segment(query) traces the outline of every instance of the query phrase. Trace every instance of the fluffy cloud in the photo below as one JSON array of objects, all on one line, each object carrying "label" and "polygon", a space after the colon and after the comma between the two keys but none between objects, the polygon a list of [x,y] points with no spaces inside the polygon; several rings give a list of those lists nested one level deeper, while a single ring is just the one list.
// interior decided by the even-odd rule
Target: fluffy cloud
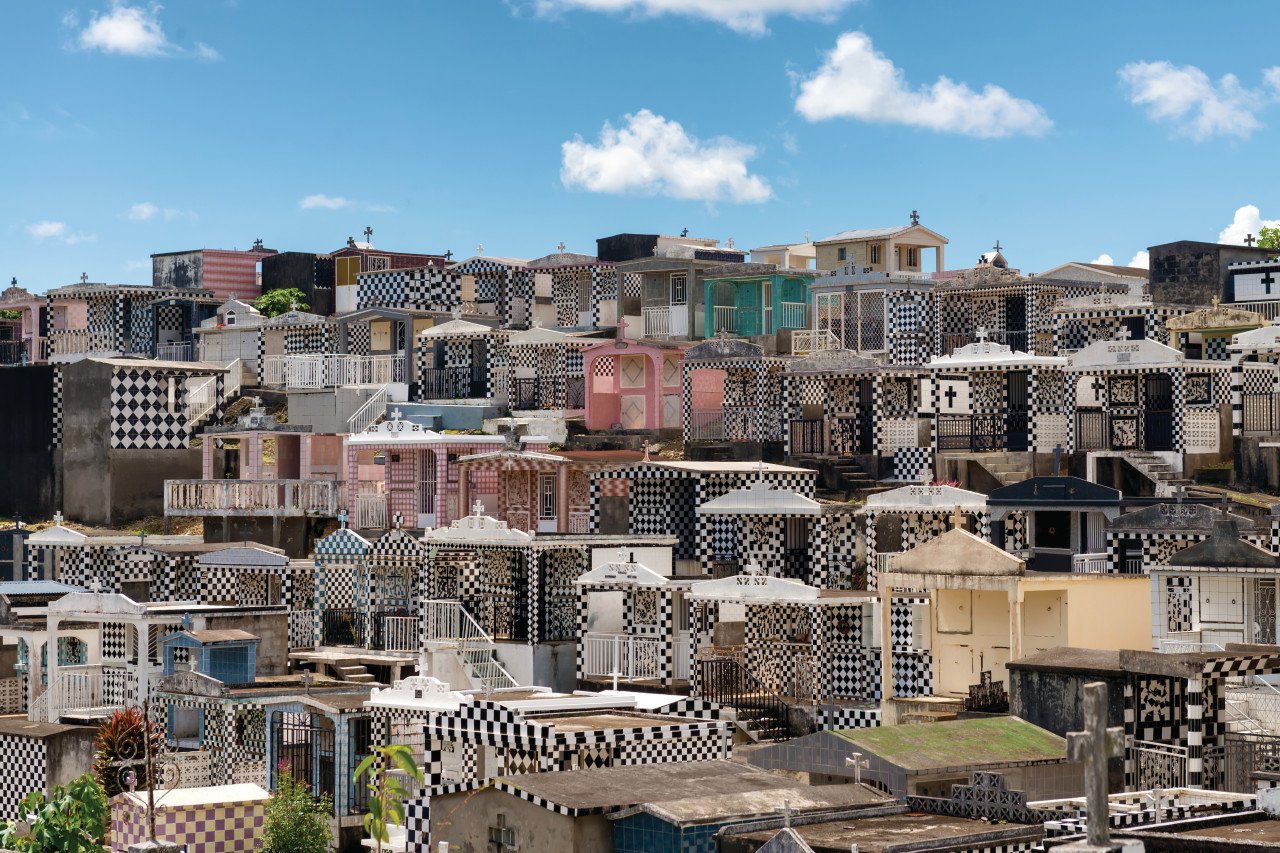
[{"label": "fluffy cloud", "polygon": [[1153,120],[1171,123],[1178,131],[1199,141],[1218,134],[1246,138],[1262,125],[1255,114],[1274,99],[1280,90],[1280,66],[1264,70],[1262,89],[1244,88],[1234,74],[1226,74],[1215,84],[1202,69],[1190,65],[1179,68],[1168,62],[1133,62],[1120,69],[1119,76],[1131,103],[1145,108]]},{"label": "fluffy cloud", "polygon": [[196,42],[193,49],[188,51],[170,42],[165,34],[158,15],[163,7],[155,3],[145,6],[129,6],[118,0],[113,0],[110,10],[104,13],[93,11],[88,24],[81,30],[78,17],[73,11],[63,17],[64,26],[77,31],[73,42],[79,49],[137,57],[154,57],[187,55],[211,61],[221,58],[215,49],[201,42]]},{"label": "fluffy cloud", "polygon": [[64,222],[43,220],[26,227],[27,232],[35,239],[41,241],[49,239],[56,239],[68,245],[74,245],[78,243],[97,242],[96,234],[80,232],[70,232]]},{"label": "fluffy cloud", "polygon": [[830,21],[840,11],[853,4],[857,0],[533,0],[532,7],[539,15],[553,15],[568,11],[581,10],[632,15],[642,17],[654,17],[671,14],[704,19],[722,24],[738,32],[755,36],[767,34],[767,22],[770,17],[784,14],[796,18]]},{"label": "fluffy cloud", "polygon": [[302,198],[299,203],[300,208],[304,210],[319,209],[337,210],[349,206],[349,201],[342,197],[330,197],[324,194],[315,194]]},{"label": "fluffy cloud", "polygon": [[1149,252],[1145,250],[1139,250],[1129,262],[1127,266],[1136,268],[1149,269],[1150,261]]},{"label": "fluffy cloud", "polygon": [[1262,227],[1276,228],[1280,226],[1280,220],[1262,220],[1258,206],[1252,205],[1246,205],[1237,209],[1231,223],[1221,231],[1218,237],[1218,242],[1223,244],[1244,245],[1245,238],[1251,233],[1256,239]]},{"label": "fluffy cloud", "polygon": [[1114,265],[1114,260],[1109,254],[1104,253],[1099,256],[1088,263],[1102,265]]},{"label": "fluffy cloud", "polygon": [[644,109],[633,115],[627,115],[625,127],[616,128],[606,120],[597,145],[586,142],[579,136],[562,144],[561,181],[568,188],[580,187],[592,192],[615,193],[661,194],[673,198],[709,201],[762,202],[773,196],[769,184],[765,179],[748,171],[746,163],[756,155],[755,147],[726,138],[720,138],[704,143],[687,133],[680,124]]},{"label": "fluffy cloud", "polygon": [[986,138],[1044,134],[1053,124],[1043,109],[1030,101],[1015,97],[1001,87],[989,84],[979,93],[944,76],[915,90],[910,88],[901,69],[873,47],[872,40],[862,31],[842,34],[817,73],[801,80],[795,110],[811,122],[840,117],[872,122],[901,124],[936,131]]},{"label": "fluffy cloud", "polygon": [[159,208],[154,204],[147,202],[133,204],[128,215],[128,219],[132,221],[146,221],[151,219],[157,215]]}]

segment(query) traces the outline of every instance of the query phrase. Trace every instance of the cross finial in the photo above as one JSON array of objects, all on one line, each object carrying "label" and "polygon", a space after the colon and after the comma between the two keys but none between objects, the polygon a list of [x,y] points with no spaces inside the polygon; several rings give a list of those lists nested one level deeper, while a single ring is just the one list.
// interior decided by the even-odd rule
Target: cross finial
[{"label": "cross finial", "polygon": [[1218,295],[1215,294],[1212,298],[1212,304],[1213,308],[1217,309],[1220,303],[1220,299]]},{"label": "cross finial", "polygon": [[919,225],[919,216],[917,211],[913,209],[910,216],[912,226],[913,225]]},{"label": "cross finial", "polygon": [[11,286],[12,286],[16,287],[18,282],[16,276],[11,278]]},{"label": "cross finial", "polygon": [[371,237],[373,233],[373,229],[367,225],[363,233],[366,238],[366,242],[371,242]]},{"label": "cross finial", "polygon": [[557,247],[559,253],[563,254],[566,250],[566,246],[562,239]]},{"label": "cross finial", "polygon": [[1174,487],[1173,492],[1177,504],[1182,504],[1185,496],[1185,487],[1180,484]]},{"label": "cross finial", "polygon": [[644,452],[644,462],[650,462],[650,453],[653,447],[647,439],[642,443],[642,448]]},{"label": "cross finial", "polygon": [[444,258],[449,262],[452,258],[452,253],[451,248],[449,251],[448,249],[444,255]]},{"label": "cross finial", "polygon": [[460,320],[462,315],[461,306],[454,308],[451,313],[453,320]]},{"label": "cross finial", "polygon": [[403,416],[402,412],[397,408],[392,410],[389,416],[392,420],[397,422],[401,420]]},{"label": "cross finial", "polygon": [[472,507],[472,515],[477,517],[482,515],[485,508],[482,500],[477,498]]},{"label": "cross finial", "polygon": [[1249,232],[1244,240],[1245,244],[1251,247],[1256,242],[1256,238]]},{"label": "cross finial", "polygon": [[483,243],[480,243],[477,247],[476,252],[477,256],[483,256],[484,248]]},{"label": "cross finial", "polygon": [[80,279],[82,283],[87,283],[88,279],[88,276],[86,272],[82,272]]},{"label": "cross finial", "polygon": [[103,583],[97,576],[89,580],[89,588],[92,593],[100,593],[103,589]]},{"label": "cross finial", "polygon": [[689,230],[686,226],[682,231],[681,234],[682,237],[687,237]]},{"label": "cross finial", "polygon": [[262,398],[256,395],[252,398],[253,408],[262,408]]},{"label": "cross finial", "polygon": [[728,248],[732,248],[734,244],[734,243],[733,239],[731,237],[727,239],[726,244]]},{"label": "cross finial", "polygon": [[147,535],[144,530],[139,532],[140,542],[140,547],[145,547],[145,544]]},{"label": "cross finial", "polygon": [[1055,444],[1054,453],[1054,472],[1053,476],[1059,476],[1060,467],[1059,469],[1060,460],[1063,450],[1061,443]]},{"label": "cross finial", "polygon": [[301,674],[301,680],[304,687],[304,692],[309,694],[309,689],[314,680],[314,675],[309,671],[304,670]]},{"label": "cross finial", "polygon": [[345,509],[340,511],[337,517],[340,525],[340,529],[346,529],[348,520],[348,516]]},{"label": "cross finial", "polygon": [[861,784],[862,769],[869,767],[869,762],[862,757],[863,754],[859,752],[853,752],[850,757],[846,757],[845,762],[846,767],[853,769],[854,775],[854,784]]},{"label": "cross finial", "polygon": [[783,814],[784,827],[789,828],[791,825],[791,817],[792,811],[789,799],[784,799],[782,807],[775,808],[774,811]]},{"label": "cross finial", "polygon": [[1003,249],[1001,248],[999,239],[997,239],[997,240],[994,247],[993,247],[995,251],[999,252]]},{"label": "cross finial", "polygon": [[242,545],[247,545],[248,540],[250,535],[251,535],[251,531],[246,522],[246,523],[242,528],[240,532],[242,539]]},{"label": "cross finial", "polygon": [[53,520],[56,525],[61,525],[64,519],[63,515],[60,511],[56,511],[53,517]]},{"label": "cross finial", "polygon": [[1094,682],[1084,685],[1084,731],[1067,733],[1068,758],[1071,762],[1084,764],[1088,826],[1088,844],[1092,847],[1101,848],[1109,845],[1108,759],[1122,756],[1124,752],[1124,727],[1107,727],[1107,685],[1103,682]]},{"label": "cross finial", "polygon": [[981,343],[985,343],[987,336],[987,330],[985,326],[978,326],[975,333]]},{"label": "cross finial", "polygon": [[952,517],[952,523],[953,529],[961,529],[965,523],[965,519],[959,504],[955,505],[954,513]]}]

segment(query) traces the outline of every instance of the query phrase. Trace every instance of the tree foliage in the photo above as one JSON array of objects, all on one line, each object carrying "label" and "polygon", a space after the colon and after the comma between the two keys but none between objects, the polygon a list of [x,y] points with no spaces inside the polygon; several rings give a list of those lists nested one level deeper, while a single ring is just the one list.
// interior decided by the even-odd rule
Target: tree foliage
[{"label": "tree foliage", "polygon": [[18,806],[19,822],[9,821],[0,827],[0,846],[21,853],[102,853],[108,816],[107,798],[96,780],[88,773],[64,786],[56,786],[49,798],[39,791],[29,794]]},{"label": "tree foliage", "polygon": [[1280,227],[1272,227],[1264,226],[1260,228],[1257,240],[1257,246],[1261,248],[1276,249],[1280,249]]},{"label": "tree foliage", "polygon": [[328,853],[332,837],[330,822],[333,812],[332,800],[326,795],[313,797],[309,786],[296,780],[287,771],[289,765],[282,763],[277,779],[276,790],[267,802],[262,837],[258,849],[259,853]]},{"label": "tree foliage", "polygon": [[373,747],[372,754],[361,761],[354,774],[354,779],[358,780],[367,774],[367,787],[370,792],[368,804],[369,812],[364,818],[364,827],[369,836],[375,840],[378,853],[382,851],[382,844],[390,842],[390,835],[387,824],[403,825],[405,819],[404,802],[411,796],[392,772],[398,770],[421,784],[424,780],[423,773],[414,760],[412,752],[408,746],[403,744]]},{"label": "tree foliage", "polygon": [[155,722],[146,722],[142,714],[137,708],[124,708],[114,712],[107,722],[100,727],[94,742],[95,753],[92,770],[108,799],[127,789],[127,775],[133,772],[138,790],[146,790],[150,784],[146,762],[146,738],[149,734],[151,755],[156,756],[164,749],[164,736]]},{"label": "tree foliage", "polygon": [[292,310],[309,310],[310,306],[306,301],[305,293],[296,288],[286,288],[267,291],[254,300],[254,307],[264,316],[270,318],[286,313]]}]

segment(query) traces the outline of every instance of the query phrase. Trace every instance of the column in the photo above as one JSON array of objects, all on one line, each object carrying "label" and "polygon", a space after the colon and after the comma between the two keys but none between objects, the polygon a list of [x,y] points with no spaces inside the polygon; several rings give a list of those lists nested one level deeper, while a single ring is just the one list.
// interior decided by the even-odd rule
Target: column
[{"label": "column", "polygon": [[[682,361],[681,368],[682,397],[681,401],[682,411],[682,433],[684,443],[692,442],[692,401],[691,372],[689,366]],[[618,369],[615,362],[615,375]]]},{"label": "column", "polygon": [[149,655],[151,627],[149,623],[144,622],[136,626],[138,634],[137,665],[137,702],[140,703],[149,696],[149,690],[152,668]]},{"label": "column", "polygon": [[1242,409],[1242,362],[1244,357],[1242,353],[1231,354],[1231,398],[1232,420],[1232,433],[1235,438],[1242,435],[1243,414]]},{"label": "column", "polygon": [[[48,722],[57,722],[64,704],[64,697],[58,679],[58,658],[57,654],[60,618],[50,615],[47,620],[46,653],[48,683],[47,688],[49,695],[47,702]],[[39,656],[38,649],[33,649],[29,654],[29,668],[34,679],[39,679]]]},{"label": "column", "polygon": [[881,631],[881,651],[880,655],[881,671],[881,725],[895,725],[897,721],[893,700],[892,635],[892,605],[893,587],[886,585],[880,592],[880,597],[878,602]]},{"label": "column", "polygon": [[1202,677],[1197,676],[1188,679],[1186,687],[1187,757],[1187,787],[1194,789],[1203,788],[1203,693],[1204,683]]},{"label": "column", "polygon": [[664,687],[671,685],[674,680],[675,671],[674,660],[674,650],[676,637],[674,611],[674,598],[673,591],[669,588],[658,589],[658,638],[662,644],[661,675],[661,682]]},{"label": "column", "polygon": [[569,527],[568,484],[570,466],[561,466],[556,472],[557,530],[561,532],[568,532]]},{"label": "column", "polygon": [[654,371],[648,387],[650,392],[650,401],[646,413],[646,428],[653,430],[661,429],[663,425],[664,409],[664,399],[663,394],[664,386],[663,353],[650,353],[649,361]]},{"label": "column", "polygon": [[1023,622],[1023,593],[1016,584],[1008,590],[1008,597],[1010,613],[1010,660],[1016,660],[1022,658]]}]

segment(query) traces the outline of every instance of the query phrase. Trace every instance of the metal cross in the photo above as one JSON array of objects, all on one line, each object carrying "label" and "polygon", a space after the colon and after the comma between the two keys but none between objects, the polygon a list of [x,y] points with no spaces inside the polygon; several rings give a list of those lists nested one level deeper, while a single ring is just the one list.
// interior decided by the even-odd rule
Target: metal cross
[{"label": "metal cross", "polygon": [[88,279],[87,273],[82,272],[80,279],[82,283],[87,283]]},{"label": "metal cross", "polygon": [[851,756],[845,758],[845,766],[853,769],[855,784],[861,784],[862,769],[869,768],[869,762],[862,757],[863,753],[855,752]]},{"label": "metal cross", "polygon": [[777,807],[773,810],[782,814],[784,823],[784,827],[789,828],[791,825],[791,819],[792,811],[789,799],[784,799],[784,803],[782,807]]},{"label": "metal cross", "polygon": [[1252,247],[1256,241],[1256,239],[1250,232],[1246,237],[1244,241],[1246,245]]},{"label": "metal cross", "polygon": [[993,247],[995,251],[999,252],[1003,249],[1001,248],[999,239],[997,239],[997,240],[994,247]]},{"label": "metal cross", "polygon": [[366,238],[366,242],[371,242],[371,238],[373,231],[371,227],[367,226],[363,233]]},{"label": "metal cross", "polygon": [[147,535],[144,531],[139,533],[140,541],[140,547],[145,548],[145,544]]},{"label": "metal cross", "polygon": [[17,281],[16,276],[11,279],[11,286],[12,286],[16,287],[18,282]]},{"label": "metal cross", "polygon": [[682,237],[687,237],[689,230],[686,226],[682,231],[681,234]]},{"label": "metal cross", "polygon": [[559,253],[564,253],[566,249],[565,243],[562,240],[557,247]]},{"label": "metal cross", "polygon": [[1063,446],[1059,443],[1055,445],[1054,451],[1054,476],[1059,476],[1060,457],[1063,452]]},{"label": "metal cross", "polygon": [[444,257],[447,261],[452,259],[452,252],[451,250],[447,250],[444,256]]},{"label": "metal cross", "polygon": [[251,531],[246,522],[246,523],[242,528],[240,532],[242,539],[242,545],[247,545],[248,538],[251,534]]},{"label": "metal cross", "polygon": [[1107,727],[1107,685],[1103,682],[1094,682],[1084,685],[1084,731],[1067,733],[1068,759],[1073,762],[1085,764],[1086,805],[1088,825],[1088,844],[1092,847],[1100,848],[1109,846],[1108,759],[1122,756],[1124,752],[1124,727]]},{"label": "metal cross", "polygon": [[913,209],[910,216],[912,225],[919,225],[919,216],[917,211]]}]

